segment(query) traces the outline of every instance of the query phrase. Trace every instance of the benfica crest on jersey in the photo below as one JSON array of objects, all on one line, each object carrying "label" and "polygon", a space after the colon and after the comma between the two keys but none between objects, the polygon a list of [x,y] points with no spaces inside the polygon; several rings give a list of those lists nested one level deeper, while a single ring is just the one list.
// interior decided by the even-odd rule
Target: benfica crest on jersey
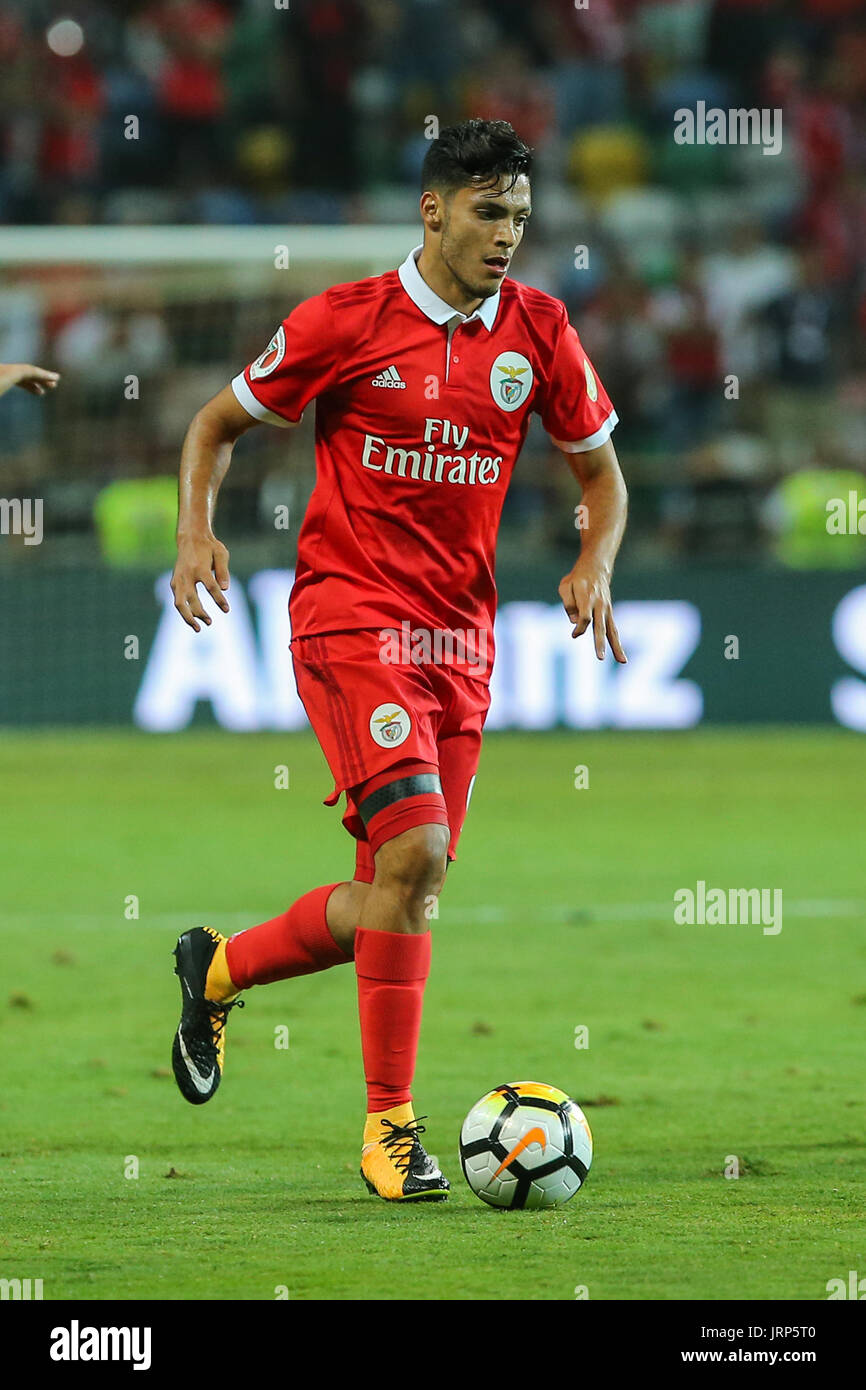
[{"label": "benfica crest on jersey", "polygon": [[496,403],[503,410],[511,412],[527,401],[533,381],[533,369],[527,358],[516,352],[504,352],[496,358],[491,371],[491,392]]},{"label": "benfica crest on jersey", "polygon": [[523,393],[524,385],[516,376],[522,369],[516,368],[509,369],[515,373],[514,377],[510,377],[500,382],[500,391],[503,401],[507,404],[512,404],[519,401]]}]

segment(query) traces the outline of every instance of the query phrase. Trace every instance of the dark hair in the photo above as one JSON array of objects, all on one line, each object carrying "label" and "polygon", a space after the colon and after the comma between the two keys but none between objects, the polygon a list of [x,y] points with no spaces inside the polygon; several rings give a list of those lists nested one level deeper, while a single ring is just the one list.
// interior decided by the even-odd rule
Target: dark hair
[{"label": "dark hair", "polygon": [[487,120],[474,118],[457,125],[444,128],[428,150],[422,168],[422,190],[435,189],[451,192],[479,181],[482,187],[495,184],[504,176],[510,177],[509,190],[521,175],[529,176],[532,166],[532,151],[518,136],[509,122],[502,120]]}]

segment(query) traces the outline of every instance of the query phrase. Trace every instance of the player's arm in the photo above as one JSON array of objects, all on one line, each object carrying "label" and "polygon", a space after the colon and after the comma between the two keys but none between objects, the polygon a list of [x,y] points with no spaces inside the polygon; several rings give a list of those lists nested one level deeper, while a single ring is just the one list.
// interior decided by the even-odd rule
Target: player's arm
[{"label": "player's arm", "polygon": [[58,373],[29,364],[19,363],[15,364],[0,364],[0,396],[16,385],[39,397],[55,388],[60,378]]},{"label": "player's arm", "polygon": [[586,508],[587,524],[581,531],[581,552],[575,566],[561,581],[558,592],[570,620],[575,624],[571,637],[579,637],[592,622],[596,654],[601,661],[604,657],[606,636],[616,661],[623,663],[627,661],[613,620],[610,587],[614,564],[624,532],[627,512],[627,491],[612,442],[609,438],[595,449],[564,455],[582,488],[582,505]]},{"label": "player's arm", "polygon": [[210,626],[211,620],[203,607],[195,585],[202,583],[222,611],[229,612],[229,606],[223,592],[229,588],[228,551],[213,532],[213,520],[218,491],[230,465],[234,443],[247,430],[258,422],[238,401],[231,387],[227,385],[195,415],[186,434],[180,463],[177,541],[178,555],[171,583],[176,607],[186,623],[198,633],[200,621]]},{"label": "player's arm", "polygon": [[202,583],[222,611],[229,612],[224,592],[229,587],[228,552],[213,534],[213,518],[218,491],[231,461],[233,446],[239,436],[255,424],[264,422],[290,429],[299,424],[308,405],[332,384],[344,355],[338,327],[326,294],[301,302],[280,325],[263,353],[198,412],[189,428],[183,448],[180,470],[178,532],[178,557],[172,581],[175,605],[186,623],[197,632],[199,620],[209,626],[210,620],[199,599],[196,586]]}]

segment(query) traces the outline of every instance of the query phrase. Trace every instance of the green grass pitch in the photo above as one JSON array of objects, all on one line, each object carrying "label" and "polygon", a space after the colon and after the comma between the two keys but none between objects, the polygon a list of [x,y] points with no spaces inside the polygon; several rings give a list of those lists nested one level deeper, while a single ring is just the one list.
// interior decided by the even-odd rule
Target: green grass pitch
[{"label": "green grass pitch", "polygon": [[[0,1277],[43,1278],[44,1298],[127,1299],[572,1299],[584,1287],[591,1299],[825,1299],[827,1280],[866,1268],[863,1054],[866,1013],[863,817],[866,741],[840,731],[779,730],[654,734],[489,735],[460,851],[440,902],[416,1087],[419,1113],[429,1115],[426,1142],[453,1182],[449,1202],[394,1209],[368,1195],[357,1173],[364,1103],[353,973],[349,967],[248,992],[246,1011],[232,1015],[224,1083],[213,1103],[194,1109],[180,1099],[168,1067],[180,996],[170,953],[179,930],[203,922],[229,932],[276,914],[308,888],[349,876],[353,859],[337,813],[320,805],[332,784],[310,736],[241,736],[205,731],[167,738],[125,734],[3,736],[0,759],[5,816],[0,987]],[[596,1146],[586,1187],[562,1210],[511,1214],[486,1208],[465,1186],[455,1152],[459,1127],[467,1108],[492,1085],[521,1078],[551,1081],[584,1103]],[[783,889],[784,927],[675,925],[672,894],[702,879],[710,886]],[[576,764],[589,767],[589,788],[574,788]],[[289,789],[274,788],[277,765],[289,767]],[[588,1048],[574,1047],[577,1027],[588,1028]],[[736,1155],[740,1178],[723,1176]],[[139,917],[124,915],[134,894]]]}]

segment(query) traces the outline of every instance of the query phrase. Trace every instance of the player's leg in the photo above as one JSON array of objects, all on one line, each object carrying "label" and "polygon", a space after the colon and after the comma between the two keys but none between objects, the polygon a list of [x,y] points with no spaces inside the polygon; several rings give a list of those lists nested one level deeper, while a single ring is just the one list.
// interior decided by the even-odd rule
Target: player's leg
[{"label": "player's leg", "polygon": [[[175,949],[176,971],[180,979],[183,1009],[172,1047],[173,1070],[181,1094],[193,1104],[203,1104],[214,1096],[221,1080],[225,1056],[225,1033],[228,1014],[244,989],[327,969],[353,960],[355,935],[375,873],[373,854],[366,839],[356,841],[355,879],[322,886],[305,893],[285,913],[227,938],[210,927],[196,927],[182,934]],[[356,833],[366,833],[350,798],[345,820]],[[405,763],[409,771],[430,772],[431,764]]]},{"label": "player's leg", "polygon": [[[330,924],[335,920],[342,921],[347,910],[360,909],[369,885],[343,882],[317,887],[304,894],[283,913],[268,921],[235,934],[217,947],[208,978],[208,996],[229,1000],[242,990],[327,969],[351,961],[353,952],[351,940],[342,931],[335,937]],[[331,900],[337,897],[339,909],[336,913]]]},{"label": "player's leg", "polygon": [[424,824],[402,832],[376,853],[376,878],[364,905],[354,942],[362,1048],[367,1094],[367,1111],[362,1144],[361,1173],[370,1191],[390,1201],[442,1200],[450,1186],[420,1142],[423,1127],[413,1111],[412,1088],[422,1017],[424,992],[431,962],[430,902],[438,896],[445,875],[448,829],[440,824]]},{"label": "player's leg", "polygon": [[[354,958],[355,934],[373,885],[375,867],[368,840],[357,842],[354,880],[318,887],[303,895],[284,913],[260,925],[248,928],[227,939],[205,928],[215,943],[207,973],[204,997],[216,1003],[230,1003],[244,989],[326,969]],[[374,920],[381,920],[384,930],[403,931],[407,907],[402,893],[383,888],[379,882],[376,887],[377,895]],[[407,772],[435,774],[434,765],[408,762],[395,768],[396,780],[406,780]],[[387,857],[390,872],[395,882],[405,850],[398,861],[390,850]],[[401,815],[410,807],[418,818],[418,794],[403,802]],[[383,780],[394,782],[389,773],[387,778],[371,779],[367,786],[374,791]],[[351,823],[355,815],[351,805],[345,818]]]},{"label": "player's leg", "polygon": [[[436,1194],[435,1169],[420,1144],[410,1091],[417,1050],[424,986],[430,966],[430,922],[449,862],[455,858],[479,760],[482,730],[489,703],[489,690],[479,682],[442,672],[435,677],[442,715],[437,736],[438,766],[424,782],[425,795],[411,799],[407,794],[421,789],[406,773],[422,772],[425,765],[393,770],[394,784],[381,777],[352,792],[376,856],[373,889],[366,900],[354,944],[368,1101],[362,1173],[372,1190],[390,1198],[404,1198],[416,1185],[400,1178],[400,1171],[427,1174],[427,1198]],[[390,832],[415,822],[424,838]]]},{"label": "player's leg", "polygon": [[[175,973],[180,977],[183,1010],[172,1048],[173,1069],[180,1092],[193,1104],[202,1104],[214,1096],[222,1075],[225,1053],[225,1029],[229,1011],[236,1005],[243,1006],[238,994],[251,986],[316,972],[352,961],[352,941],[348,933],[330,925],[335,918],[342,925],[350,915],[360,916],[369,883],[326,884],[305,894],[280,916],[228,938],[209,927],[196,927],[182,934],[175,949]],[[337,898],[336,911],[330,904]]]},{"label": "player's leg", "polygon": [[[390,1129],[390,1141],[403,1161],[396,1166],[409,1174],[426,1175],[427,1197],[435,1195],[437,1170],[420,1145],[410,1089],[416,1057],[423,991],[430,965],[430,919],[438,917],[437,904],[449,864],[454,861],[472,793],[480,755],[482,730],[489,705],[489,690],[477,681],[457,679],[437,681],[443,714],[437,740],[439,793],[435,800],[441,839],[429,838],[434,826],[423,825],[426,843],[413,843],[410,833],[382,843],[376,855],[373,890],[365,901],[355,946],[368,1096],[368,1106],[362,1172],[371,1190],[386,1196],[405,1195],[415,1186],[407,1180],[402,1190],[382,1169],[380,1151],[389,1144],[388,1138],[376,1145],[383,1129]],[[365,978],[408,973],[414,967],[415,992],[411,1007],[402,1014],[396,999],[377,1022],[385,1027],[390,1046],[399,1049],[388,1072],[380,1041],[365,1022]],[[381,842],[385,829],[376,834],[377,818],[367,826],[374,844]],[[404,932],[403,942],[391,932]],[[379,978],[374,988],[383,990]]]},{"label": "player's leg", "polygon": [[374,859],[375,875],[357,924],[355,954],[360,1025],[367,1094],[367,1117],[363,1134],[361,1172],[369,1188],[387,1200],[441,1200],[448,1192],[448,1183],[419,1142],[423,1130],[414,1113],[411,1090],[420,1033],[424,992],[431,959],[430,916],[445,877],[449,835],[446,809],[436,765],[420,762],[394,766],[350,791],[350,800],[366,830]]},{"label": "player's leg", "polygon": [[[181,984],[183,1011],[172,1045],[173,1070],[180,1091],[191,1104],[202,1104],[212,1098],[220,1084],[225,1058],[225,1033],[228,1014],[244,989],[348,964],[354,957],[355,935],[376,870],[368,840],[357,839],[354,879],[316,888],[301,896],[285,913],[227,938],[210,927],[196,927],[182,934],[175,949],[176,968]],[[351,803],[344,819],[356,834],[366,833],[354,807]],[[410,763],[405,766],[424,772],[431,765]]]},{"label": "player's leg", "polygon": [[[172,1048],[173,1069],[180,1091],[190,1102],[200,1104],[210,1099],[218,1087],[224,1065],[226,1017],[244,988],[348,963],[352,959],[354,932],[373,873],[372,857],[368,857],[355,877],[359,882],[323,885],[303,895],[284,914],[227,939],[211,928],[196,928],[182,935],[175,950],[176,970],[181,982],[183,1011]],[[340,655],[319,638],[300,644],[304,652],[292,650],[296,682],[312,725],[335,776],[346,786],[364,773],[349,757],[353,772],[346,776],[343,732],[347,718],[339,684],[352,670],[343,671],[331,658]],[[359,639],[349,638],[351,656]]]},{"label": "player's leg", "polygon": [[[303,895],[284,913],[271,920],[238,933],[228,939],[220,938],[208,970],[205,992],[207,999],[222,1003],[232,1000],[244,989],[326,969],[353,960],[355,935],[366,898],[370,891],[375,871],[372,853],[367,840],[356,840],[356,861],[353,879],[317,888]],[[351,807],[344,818],[350,825],[358,822]]]}]

